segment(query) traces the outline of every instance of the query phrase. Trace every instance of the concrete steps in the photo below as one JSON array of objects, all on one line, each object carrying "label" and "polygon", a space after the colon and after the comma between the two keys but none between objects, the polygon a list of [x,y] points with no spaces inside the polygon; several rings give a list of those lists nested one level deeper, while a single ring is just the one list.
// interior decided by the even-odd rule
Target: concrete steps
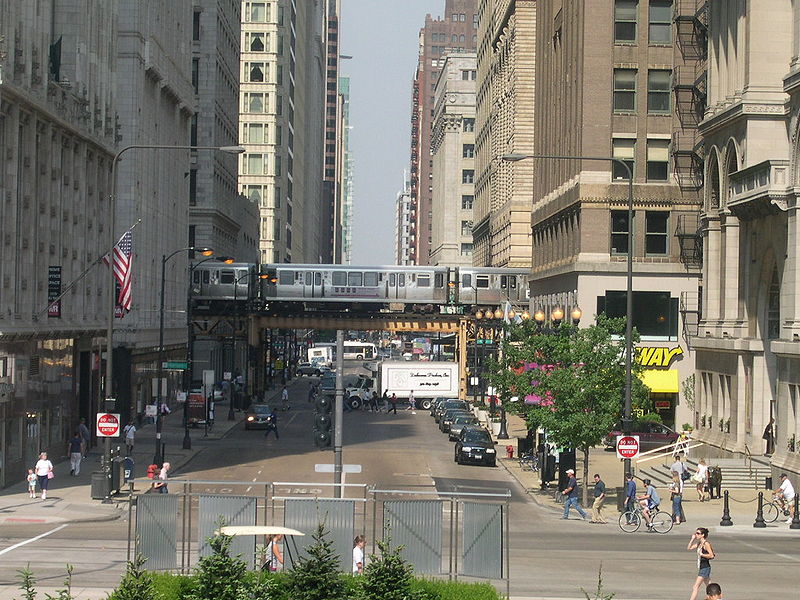
[{"label": "concrete steps", "polygon": [[[770,476],[771,472],[768,464],[754,458],[751,469],[746,465],[744,460],[740,458],[730,458],[726,459],[712,459],[708,461],[709,466],[719,466],[722,471],[722,489],[747,489],[752,490],[764,488],[766,478]],[[641,479],[650,478],[659,487],[667,487],[671,481],[669,465],[660,464],[640,469],[638,475]],[[692,473],[697,469],[697,461],[690,459],[685,462]]]}]

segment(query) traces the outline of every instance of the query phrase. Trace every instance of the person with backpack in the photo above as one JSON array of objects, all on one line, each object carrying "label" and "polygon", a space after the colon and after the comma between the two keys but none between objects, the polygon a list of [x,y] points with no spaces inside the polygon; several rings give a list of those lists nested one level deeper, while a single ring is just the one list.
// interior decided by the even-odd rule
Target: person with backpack
[{"label": "person with backpack", "polygon": [[136,428],[134,424],[131,422],[124,427],[123,432],[125,438],[126,452],[127,456],[132,456],[133,451],[134,447]]}]

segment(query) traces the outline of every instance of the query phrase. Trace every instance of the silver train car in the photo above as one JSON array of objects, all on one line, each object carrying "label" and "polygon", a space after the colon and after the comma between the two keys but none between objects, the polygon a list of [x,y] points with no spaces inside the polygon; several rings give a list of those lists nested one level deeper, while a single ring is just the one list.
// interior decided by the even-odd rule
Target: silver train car
[{"label": "silver train car", "polygon": [[244,307],[252,300],[258,297],[260,291],[258,266],[252,263],[237,263],[227,264],[210,261],[191,266],[190,287],[190,297],[194,308],[212,310],[229,308],[233,302],[237,307]]}]

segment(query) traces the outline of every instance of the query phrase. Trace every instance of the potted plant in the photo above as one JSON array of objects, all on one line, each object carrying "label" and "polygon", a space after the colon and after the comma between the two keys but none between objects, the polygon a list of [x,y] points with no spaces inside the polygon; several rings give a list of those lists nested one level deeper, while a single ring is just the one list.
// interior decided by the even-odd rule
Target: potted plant
[{"label": "potted plant", "polygon": [[688,423],[684,423],[682,426],[682,431],[687,433],[691,433],[693,430],[693,429],[692,425]]},{"label": "potted plant", "polygon": [[796,438],[794,434],[787,440],[787,449],[791,452],[795,452],[796,446]]}]

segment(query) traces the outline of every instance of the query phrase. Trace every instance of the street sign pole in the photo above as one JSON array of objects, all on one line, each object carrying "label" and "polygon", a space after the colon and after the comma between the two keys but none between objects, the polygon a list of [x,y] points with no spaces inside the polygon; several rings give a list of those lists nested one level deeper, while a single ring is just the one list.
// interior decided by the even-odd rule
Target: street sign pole
[{"label": "street sign pole", "polygon": [[343,349],[344,335],[343,330],[339,329],[337,332],[337,337],[336,346],[337,350],[336,369],[336,390],[334,412],[334,470],[335,498],[343,498],[342,457],[342,431],[344,394],[343,385],[343,359],[344,347]]}]

